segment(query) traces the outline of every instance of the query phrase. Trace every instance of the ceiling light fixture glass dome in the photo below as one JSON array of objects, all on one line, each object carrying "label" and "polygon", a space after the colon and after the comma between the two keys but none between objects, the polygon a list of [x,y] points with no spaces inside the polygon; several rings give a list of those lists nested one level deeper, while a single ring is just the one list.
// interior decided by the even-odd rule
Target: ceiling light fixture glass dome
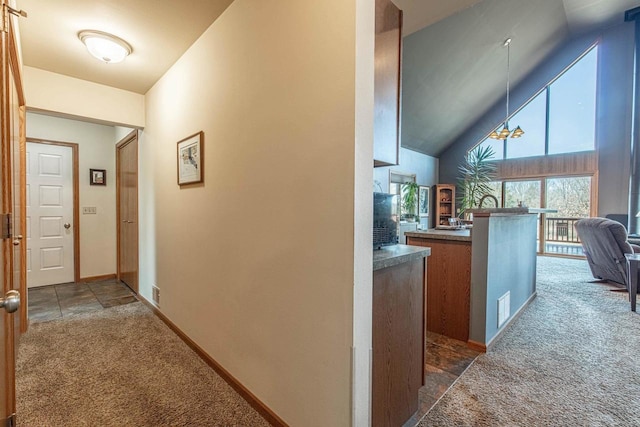
[{"label": "ceiling light fixture glass dome", "polygon": [[115,63],[122,62],[133,50],[131,46],[124,40],[108,33],[92,30],[83,30],[78,33],[78,37],[85,45],[90,54],[96,58],[106,63]]}]

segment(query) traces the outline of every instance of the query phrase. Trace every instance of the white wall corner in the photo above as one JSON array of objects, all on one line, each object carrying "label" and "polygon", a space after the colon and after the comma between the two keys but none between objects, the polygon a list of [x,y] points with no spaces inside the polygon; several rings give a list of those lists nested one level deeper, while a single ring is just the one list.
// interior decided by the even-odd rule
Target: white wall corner
[{"label": "white wall corner", "polygon": [[373,128],[374,106],[374,41],[375,3],[367,0],[356,0],[356,45],[355,148],[354,213],[354,263],[353,314],[352,413],[351,425],[356,426],[369,426],[371,422],[371,370],[370,357],[372,345],[372,309],[373,299],[372,294],[373,268],[372,259],[373,187]]}]

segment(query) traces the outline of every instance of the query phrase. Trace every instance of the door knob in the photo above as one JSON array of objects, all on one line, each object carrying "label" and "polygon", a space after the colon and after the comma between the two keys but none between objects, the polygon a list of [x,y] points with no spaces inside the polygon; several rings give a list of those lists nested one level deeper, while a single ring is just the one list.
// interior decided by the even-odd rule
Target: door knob
[{"label": "door knob", "polygon": [[11,290],[6,293],[5,298],[0,298],[0,308],[3,306],[8,313],[13,313],[19,309],[20,303],[20,295],[18,291],[15,290]]},{"label": "door knob", "polygon": [[69,229],[71,226],[71,224],[69,223],[65,223],[64,226],[65,229]]},{"label": "door knob", "polygon": [[18,239],[14,239],[16,240],[12,240],[14,241],[12,242],[14,246],[18,246],[20,244],[20,240]]}]

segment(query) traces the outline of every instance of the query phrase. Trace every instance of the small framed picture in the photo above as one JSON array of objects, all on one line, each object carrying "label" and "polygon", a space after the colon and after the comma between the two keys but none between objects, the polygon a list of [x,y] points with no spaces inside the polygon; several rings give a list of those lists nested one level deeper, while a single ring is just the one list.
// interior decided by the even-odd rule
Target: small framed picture
[{"label": "small framed picture", "polygon": [[418,196],[419,203],[419,217],[429,217],[429,192],[430,188],[427,186],[419,186],[419,198]]},{"label": "small framed picture", "polygon": [[180,186],[198,183],[204,182],[204,173],[203,169],[204,165],[203,146],[203,132],[201,131],[182,140],[177,143],[177,181]]},{"label": "small framed picture", "polygon": [[106,170],[102,169],[90,169],[90,185],[101,185],[106,186]]}]

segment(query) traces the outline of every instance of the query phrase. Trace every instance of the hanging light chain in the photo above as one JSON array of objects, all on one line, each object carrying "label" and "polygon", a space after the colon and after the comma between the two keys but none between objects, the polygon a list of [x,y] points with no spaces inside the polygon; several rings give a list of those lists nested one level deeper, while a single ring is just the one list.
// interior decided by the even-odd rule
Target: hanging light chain
[{"label": "hanging light chain", "polygon": [[510,88],[510,46],[511,40],[509,37],[504,44],[507,48],[507,74],[506,97],[506,111],[505,122],[504,126],[508,129],[509,108]]},{"label": "hanging light chain", "polygon": [[494,139],[506,140],[509,137],[514,138],[518,138],[522,136],[524,132],[518,125],[512,134],[508,126],[509,114],[510,88],[510,48],[511,38],[507,38],[503,43],[503,47],[507,47],[507,70],[506,93],[506,114],[503,129],[499,132],[496,130],[490,133],[489,138]]}]

